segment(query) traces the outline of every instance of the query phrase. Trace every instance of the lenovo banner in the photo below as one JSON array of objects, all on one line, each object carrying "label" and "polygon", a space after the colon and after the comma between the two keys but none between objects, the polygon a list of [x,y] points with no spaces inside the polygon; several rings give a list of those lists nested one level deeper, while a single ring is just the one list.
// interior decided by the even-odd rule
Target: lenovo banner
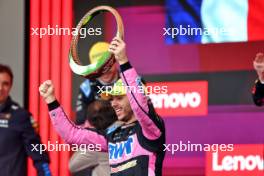
[{"label": "lenovo banner", "polygon": [[264,164],[263,160],[264,152],[264,145],[260,144],[246,144],[242,145],[234,145],[234,147],[233,151],[224,151],[218,150],[218,152],[207,152],[206,155],[206,176],[264,176]]},{"label": "lenovo banner", "polygon": [[194,81],[192,82],[164,82],[148,83],[147,86],[148,93],[158,114],[162,116],[171,117],[183,116],[187,116],[206,115],[208,111],[208,81]]}]

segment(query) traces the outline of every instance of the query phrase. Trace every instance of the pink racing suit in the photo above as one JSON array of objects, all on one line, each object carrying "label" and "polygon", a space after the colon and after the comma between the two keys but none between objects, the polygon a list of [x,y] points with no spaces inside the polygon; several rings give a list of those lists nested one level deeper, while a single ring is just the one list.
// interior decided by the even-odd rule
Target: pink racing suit
[{"label": "pink racing suit", "polygon": [[122,82],[129,87],[136,87],[137,90],[133,89],[131,91],[127,91],[127,95],[132,109],[137,120],[136,122],[124,125],[114,125],[106,130],[103,134],[93,130],[81,128],[70,121],[60,105],[56,100],[48,105],[49,108],[51,120],[56,130],[59,134],[67,143],[74,144],[100,144],[102,149],[109,152],[109,161],[111,169],[111,176],[162,176],[162,165],[165,153],[163,149],[163,145],[165,142],[165,128],[163,120],[156,114],[151,102],[146,95],[139,90],[142,85],[141,79],[137,74],[134,68],[132,68],[129,62],[128,62],[120,66]]}]

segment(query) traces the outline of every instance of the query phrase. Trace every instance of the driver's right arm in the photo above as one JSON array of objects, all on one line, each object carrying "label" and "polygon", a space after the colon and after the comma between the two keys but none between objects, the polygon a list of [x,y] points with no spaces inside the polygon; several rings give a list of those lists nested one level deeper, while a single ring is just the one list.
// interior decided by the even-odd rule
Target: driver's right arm
[{"label": "driver's right arm", "polygon": [[104,136],[100,134],[96,131],[88,130],[81,127],[75,125],[67,116],[57,100],[56,100],[54,92],[54,88],[53,83],[49,80],[48,80],[43,83],[39,86],[39,91],[44,100],[47,104],[49,109],[49,114],[53,125],[56,130],[60,136],[64,139],[66,143],[73,144],[88,144],[86,145],[92,144],[97,145],[95,144],[100,144],[103,151],[107,151],[107,141]]}]

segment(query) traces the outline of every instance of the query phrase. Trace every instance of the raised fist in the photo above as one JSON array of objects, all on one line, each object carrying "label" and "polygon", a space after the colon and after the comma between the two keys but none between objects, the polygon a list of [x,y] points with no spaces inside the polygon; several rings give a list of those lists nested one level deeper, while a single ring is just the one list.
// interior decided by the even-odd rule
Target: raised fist
[{"label": "raised fist", "polygon": [[39,86],[39,90],[40,94],[43,98],[47,104],[48,104],[56,100],[54,90],[54,86],[51,80],[47,80],[45,81]]},{"label": "raised fist", "polygon": [[259,79],[263,84],[264,80],[264,54],[262,53],[258,53],[256,56],[256,57],[253,63],[254,68],[256,71],[258,75]]}]

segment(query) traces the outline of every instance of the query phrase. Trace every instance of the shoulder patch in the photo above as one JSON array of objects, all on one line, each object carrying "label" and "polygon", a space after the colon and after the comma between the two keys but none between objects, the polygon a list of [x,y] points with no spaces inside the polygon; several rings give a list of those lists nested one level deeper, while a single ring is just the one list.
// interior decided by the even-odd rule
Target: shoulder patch
[{"label": "shoulder patch", "polygon": [[80,86],[80,88],[86,97],[87,97],[91,94],[91,90],[90,79],[89,81],[88,79],[84,81]]}]

